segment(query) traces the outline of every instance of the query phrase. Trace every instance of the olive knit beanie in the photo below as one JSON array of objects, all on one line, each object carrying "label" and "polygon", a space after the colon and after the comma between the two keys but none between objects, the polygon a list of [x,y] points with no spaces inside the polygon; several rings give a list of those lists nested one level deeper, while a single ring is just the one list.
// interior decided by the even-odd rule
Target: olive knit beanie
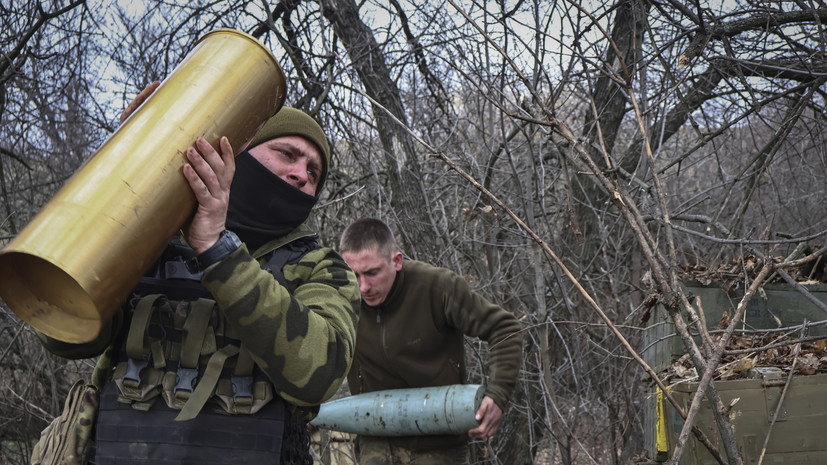
[{"label": "olive knit beanie", "polygon": [[315,119],[298,109],[290,107],[283,107],[267,121],[254,137],[247,148],[251,148],[277,137],[292,135],[302,136],[314,143],[321,152],[323,165],[322,175],[317,190],[317,195],[321,190],[326,180],[329,169],[331,156],[328,141],[322,129]]}]

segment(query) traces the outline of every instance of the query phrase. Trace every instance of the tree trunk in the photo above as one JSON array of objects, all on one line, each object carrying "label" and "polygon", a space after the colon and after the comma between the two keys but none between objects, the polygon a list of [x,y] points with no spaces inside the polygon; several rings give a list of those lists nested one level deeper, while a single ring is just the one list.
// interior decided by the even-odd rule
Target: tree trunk
[{"label": "tree trunk", "polygon": [[408,124],[399,89],[391,77],[384,56],[369,27],[360,19],[357,4],[352,0],[320,0],[324,16],[328,19],[347,50],[353,66],[364,86],[366,93],[372,100],[373,115],[382,146],[387,175],[391,184],[391,192],[395,194],[391,199],[391,204],[400,223],[398,230],[407,251],[428,249],[432,257],[440,247],[436,242],[436,226],[430,218],[427,198],[421,186],[421,169],[416,152],[414,139],[407,130]]}]

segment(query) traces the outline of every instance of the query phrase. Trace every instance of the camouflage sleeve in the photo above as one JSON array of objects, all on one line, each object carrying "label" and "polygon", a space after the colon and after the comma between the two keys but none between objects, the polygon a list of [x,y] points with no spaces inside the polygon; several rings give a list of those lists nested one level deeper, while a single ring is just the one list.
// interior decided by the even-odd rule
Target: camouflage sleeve
[{"label": "camouflage sleeve", "polygon": [[520,322],[513,314],[494,304],[470,289],[465,280],[450,272],[449,276],[442,277],[449,287],[450,291],[445,293],[446,299],[444,306],[445,317],[451,325],[457,327],[467,336],[478,337],[487,342],[489,347],[489,367],[490,377],[486,390],[486,395],[492,398],[498,406],[504,410],[508,403],[518,378],[522,356],[522,335]]},{"label": "camouflage sleeve", "polygon": [[298,406],[312,406],[322,403],[334,394],[347,374],[353,358],[360,292],[355,276],[338,254],[328,248],[317,249],[306,254],[297,264],[284,266],[284,276],[295,290],[292,294],[283,286],[250,255],[245,245],[228,257],[205,270],[202,280],[222,309],[229,324],[234,326],[256,362],[271,379],[279,395],[287,401]]}]

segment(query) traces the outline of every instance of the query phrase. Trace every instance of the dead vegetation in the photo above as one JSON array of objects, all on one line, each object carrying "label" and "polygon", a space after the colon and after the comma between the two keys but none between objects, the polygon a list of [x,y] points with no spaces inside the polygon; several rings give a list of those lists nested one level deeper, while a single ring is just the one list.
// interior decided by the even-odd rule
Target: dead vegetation
[{"label": "dead vegetation", "polygon": [[[713,283],[724,283],[724,288],[730,295],[736,285],[743,283],[754,278],[758,271],[763,260],[754,254],[747,254],[732,261],[722,263],[716,266],[708,266],[703,264],[685,265],[680,266],[679,277],[685,281],[695,281],[708,286]],[[817,261],[803,263],[784,270],[794,282],[804,285],[820,284],[827,283],[827,260],[823,256]],[[774,273],[764,284],[790,283],[781,273]],[[799,249],[805,255],[814,254],[820,250],[821,246],[803,247]],[[776,264],[796,258],[770,257]]]},{"label": "dead vegetation", "polygon": [[[788,372],[792,369],[794,375],[810,375],[827,372],[827,340],[822,336],[800,336],[813,329],[827,327],[825,322],[803,322],[801,327],[782,327],[781,321],[775,316],[777,327],[772,329],[754,329],[748,328],[736,329],[727,341],[719,364],[714,372],[713,379],[719,381],[757,377],[756,367],[776,367]],[[706,286],[718,283],[729,296],[736,297],[738,288],[743,289],[743,283],[753,279],[763,260],[755,255],[747,255],[711,268],[703,265],[682,266],[680,276],[685,282],[696,282]],[[764,284],[789,284],[791,280],[796,283],[807,287],[827,283],[827,268],[823,256],[819,260],[798,265],[773,274]],[[660,374],[666,384],[697,379],[698,375],[689,354],[685,354]],[[729,326],[731,315],[724,310],[722,318],[707,332],[711,343],[718,345],[723,330]],[[807,254],[819,251],[820,247],[800,249]],[[782,263],[785,259],[773,256],[774,263]]]},{"label": "dead vegetation", "polygon": [[[827,373],[827,339],[819,338],[805,343],[795,335],[772,332],[761,332],[753,334],[734,334],[728,343],[720,364],[715,371],[713,379],[717,381],[760,377],[755,367],[776,367],[788,373],[791,368],[794,376]],[[698,378],[696,369],[691,363],[689,355],[685,354],[662,373],[662,380],[668,384],[684,381],[691,381]],[[795,350],[800,343],[800,350]]]}]

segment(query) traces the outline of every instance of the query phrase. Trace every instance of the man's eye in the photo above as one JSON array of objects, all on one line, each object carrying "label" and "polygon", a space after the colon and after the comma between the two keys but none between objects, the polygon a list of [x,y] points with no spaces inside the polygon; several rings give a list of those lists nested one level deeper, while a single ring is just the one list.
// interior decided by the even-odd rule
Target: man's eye
[{"label": "man's eye", "polygon": [[308,170],[307,173],[309,176],[315,180],[319,178],[319,174],[315,171],[311,170]]}]

